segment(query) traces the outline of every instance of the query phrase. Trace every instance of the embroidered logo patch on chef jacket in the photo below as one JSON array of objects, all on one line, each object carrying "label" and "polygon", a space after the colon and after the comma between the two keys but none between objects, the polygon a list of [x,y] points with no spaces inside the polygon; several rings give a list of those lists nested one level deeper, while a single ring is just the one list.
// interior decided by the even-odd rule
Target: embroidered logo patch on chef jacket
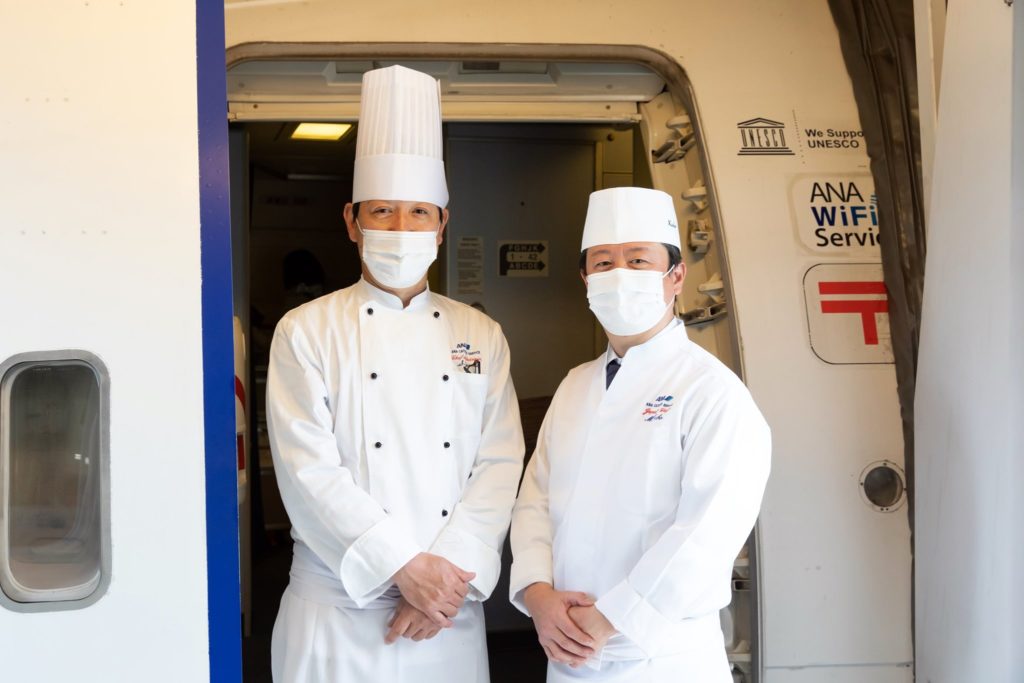
[{"label": "embroidered logo patch on chef jacket", "polygon": [[649,422],[662,420],[664,415],[668,413],[673,404],[674,397],[670,395],[663,395],[650,402],[645,402],[642,417],[644,421]]},{"label": "embroidered logo patch on chef jacket", "polygon": [[471,345],[467,342],[459,342],[451,352],[451,358],[456,367],[467,373],[474,374],[481,374],[481,354],[480,350],[472,350]]}]

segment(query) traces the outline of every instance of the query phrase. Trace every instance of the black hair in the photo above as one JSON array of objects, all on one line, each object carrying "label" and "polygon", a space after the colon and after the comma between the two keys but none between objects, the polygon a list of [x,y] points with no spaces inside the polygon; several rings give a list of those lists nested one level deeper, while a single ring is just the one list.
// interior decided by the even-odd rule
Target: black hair
[{"label": "black hair", "polygon": [[[662,243],[668,252],[669,264],[669,270],[675,268],[682,260],[681,252],[678,246]],[[585,276],[586,272],[587,248],[581,251],[579,259],[579,269]]]}]

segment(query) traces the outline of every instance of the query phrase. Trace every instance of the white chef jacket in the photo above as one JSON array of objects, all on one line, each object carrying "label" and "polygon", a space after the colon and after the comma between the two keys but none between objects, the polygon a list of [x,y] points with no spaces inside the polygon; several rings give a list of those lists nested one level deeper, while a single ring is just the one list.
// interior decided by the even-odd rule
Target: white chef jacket
[{"label": "white chef jacket", "polygon": [[[558,590],[583,591],[597,598],[597,607],[619,632],[587,666],[574,670],[560,664],[549,664],[549,682],[582,678],[648,681],[730,681],[718,614],[731,600],[732,565],[756,519],[769,470],[771,432],[742,382],[713,356],[688,339],[683,325],[675,321],[648,342],[629,349],[611,385],[606,389],[606,363],[614,357],[612,351],[571,371],[558,388],[547,414],[513,514],[510,598],[521,611],[527,612],[521,593],[533,582],[549,582]],[[657,664],[668,657],[672,666]]]},{"label": "white chef jacket", "polygon": [[[315,300],[289,312],[278,324],[272,344],[267,385],[267,417],[274,463],[282,499],[290,517],[295,546],[289,591],[304,600],[348,610],[392,607],[399,596],[390,578],[421,550],[443,556],[464,570],[476,572],[467,601],[487,599],[498,579],[501,551],[522,466],[523,444],[517,401],[510,377],[508,346],[497,323],[473,308],[425,290],[404,308],[400,299],[361,280],[355,285]],[[379,652],[364,655],[387,658],[382,632]],[[430,649],[434,640],[413,644]]]}]

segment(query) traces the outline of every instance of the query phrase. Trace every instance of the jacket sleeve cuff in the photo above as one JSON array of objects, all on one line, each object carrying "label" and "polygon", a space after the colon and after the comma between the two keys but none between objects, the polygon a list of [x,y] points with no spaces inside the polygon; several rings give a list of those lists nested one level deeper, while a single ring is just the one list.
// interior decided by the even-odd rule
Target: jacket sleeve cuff
[{"label": "jacket sleeve cuff", "polygon": [[361,608],[373,601],[387,590],[395,573],[422,551],[398,523],[386,516],[362,535],[347,549],[342,558],[339,577],[349,597]]},{"label": "jacket sleeve cuff", "polygon": [[511,570],[509,594],[510,602],[526,616],[532,616],[526,606],[524,599],[525,590],[534,583],[545,583],[554,586],[551,554],[549,548],[527,550],[515,556]]},{"label": "jacket sleeve cuff", "polygon": [[673,624],[660,613],[628,584],[628,580],[623,580],[599,598],[595,606],[616,629],[643,651],[649,658],[672,652],[679,647],[672,642],[676,630],[672,628]]},{"label": "jacket sleeve cuff", "polygon": [[501,567],[500,554],[488,545],[474,536],[456,529],[445,529],[436,540],[430,550],[431,553],[441,556],[465,571],[473,572],[477,575],[469,582],[470,588],[468,599],[482,601],[489,597],[498,580]]}]

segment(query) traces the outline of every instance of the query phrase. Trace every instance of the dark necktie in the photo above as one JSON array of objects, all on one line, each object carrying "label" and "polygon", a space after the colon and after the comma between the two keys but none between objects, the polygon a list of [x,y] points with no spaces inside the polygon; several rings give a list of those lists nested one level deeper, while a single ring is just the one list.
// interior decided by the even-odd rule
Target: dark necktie
[{"label": "dark necktie", "polygon": [[614,359],[608,363],[606,367],[606,389],[609,387],[615,377],[621,366],[619,359]]}]

